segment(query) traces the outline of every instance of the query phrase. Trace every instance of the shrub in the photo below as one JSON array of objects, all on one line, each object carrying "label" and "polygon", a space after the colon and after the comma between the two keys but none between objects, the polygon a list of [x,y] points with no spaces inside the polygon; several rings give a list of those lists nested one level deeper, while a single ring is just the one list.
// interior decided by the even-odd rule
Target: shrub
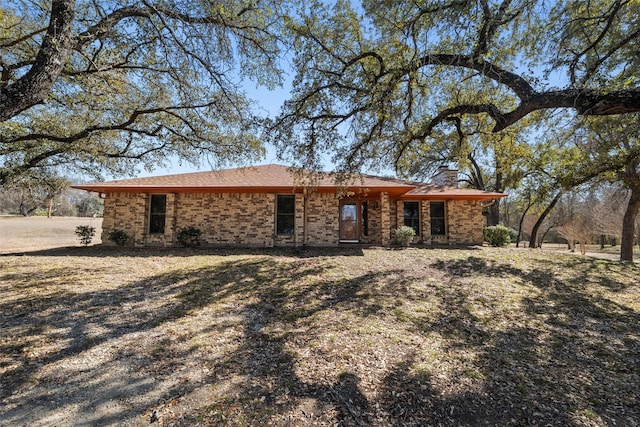
[{"label": "shrub", "polygon": [[177,234],[177,240],[180,245],[186,247],[194,247],[200,245],[200,238],[202,231],[197,228],[192,226],[188,226],[179,230]]},{"label": "shrub", "polygon": [[121,230],[114,230],[110,232],[108,236],[108,240],[113,242],[117,245],[120,246],[124,246],[128,240],[129,238],[128,234],[125,232]]},{"label": "shrub", "polygon": [[395,239],[397,244],[404,247],[409,246],[415,236],[415,231],[412,227],[408,226],[401,226],[395,230]]},{"label": "shrub", "polygon": [[485,227],[483,231],[485,241],[487,241],[491,246],[500,247],[505,246],[511,242],[511,236],[510,238],[511,231],[509,228],[499,224],[500,225]]},{"label": "shrub", "polygon": [[95,227],[88,225],[81,225],[76,227],[75,234],[79,237],[80,243],[86,246],[90,244],[95,233]]}]

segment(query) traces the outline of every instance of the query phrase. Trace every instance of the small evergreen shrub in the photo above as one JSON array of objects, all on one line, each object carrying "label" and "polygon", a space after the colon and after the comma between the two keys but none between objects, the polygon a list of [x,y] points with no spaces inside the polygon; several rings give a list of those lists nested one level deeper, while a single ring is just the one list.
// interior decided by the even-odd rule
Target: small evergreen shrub
[{"label": "small evergreen shrub", "polygon": [[128,234],[125,231],[121,230],[114,230],[110,232],[108,236],[108,240],[113,242],[117,245],[120,246],[124,246],[128,240],[129,238]]},{"label": "small evergreen shrub", "polygon": [[415,236],[415,231],[412,227],[408,226],[401,226],[395,230],[395,239],[397,244],[401,246],[405,247],[409,246]]},{"label": "small evergreen shrub", "polygon": [[76,227],[75,232],[79,239],[81,244],[86,246],[90,244],[95,233],[95,227],[87,225],[81,225]]},{"label": "small evergreen shrub", "polygon": [[188,226],[180,229],[177,234],[177,240],[180,245],[186,247],[194,247],[200,245],[200,238],[202,231],[197,228],[192,226]]},{"label": "small evergreen shrub", "polygon": [[491,246],[500,247],[508,245],[511,241],[511,229],[499,224],[495,226],[488,226],[484,228],[483,232],[485,241],[491,245]]}]

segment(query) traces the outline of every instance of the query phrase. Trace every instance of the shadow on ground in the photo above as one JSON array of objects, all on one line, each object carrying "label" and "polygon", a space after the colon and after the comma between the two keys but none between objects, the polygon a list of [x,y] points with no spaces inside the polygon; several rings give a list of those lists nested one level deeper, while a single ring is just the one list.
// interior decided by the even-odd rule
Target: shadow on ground
[{"label": "shadow on ground", "polygon": [[287,247],[253,248],[213,247],[176,248],[152,247],[126,247],[95,245],[93,246],[71,246],[6,253],[0,253],[0,257],[28,256],[45,257],[69,257],[73,256],[84,257],[122,257],[126,258],[135,257],[147,258],[152,257],[189,257],[201,255],[229,256],[234,255],[281,255],[301,257],[301,258],[331,256],[363,256],[364,247]]},{"label": "shadow on ground", "polygon": [[[167,423],[182,425],[396,425],[632,425],[640,422],[640,313],[610,298],[608,292],[628,292],[638,268],[595,260],[547,260],[532,267],[515,265],[497,258],[470,255],[455,259],[437,252],[413,250],[408,260],[380,266],[364,258],[365,269],[336,259],[346,255],[367,256],[360,248],[341,252],[315,250],[300,257],[291,252],[237,251],[214,253],[217,260],[90,292],[56,290],[40,296],[33,288],[91,274],[90,264],[41,272],[36,283],[28,277],[0,271],[0,278],[23,290],[22,296],[2,301],[3,353],[0,421],[18,425],[95,425]],[[62,252],[46,251],[30,256],[57,257]],[[70,256],[84,251],[65,251]]]}]

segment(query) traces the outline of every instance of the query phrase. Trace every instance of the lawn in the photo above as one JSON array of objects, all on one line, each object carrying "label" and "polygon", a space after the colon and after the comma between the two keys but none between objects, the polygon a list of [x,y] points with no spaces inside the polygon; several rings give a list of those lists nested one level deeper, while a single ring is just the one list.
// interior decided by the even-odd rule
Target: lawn
[{"label": "lawn", "polygon": [[572,255],[518,249],[314,249],[301,253],[291,250],[137,250],[91,246],[54,249],[0,256],[0,425],[324,425],[383,426],[534,425],[591,426],[640,424],[640,266]]},{"label": "lawn", "polygon": [[101,244],[101,230],[102,218],[53,217],[52,218],[40,217],[0,216],[0,254],[12,253],[65,246],[80,246],[79,240],[75,233],[75,227],[82,225],[88,225],[96,228],[96,233],[91,244]]}]

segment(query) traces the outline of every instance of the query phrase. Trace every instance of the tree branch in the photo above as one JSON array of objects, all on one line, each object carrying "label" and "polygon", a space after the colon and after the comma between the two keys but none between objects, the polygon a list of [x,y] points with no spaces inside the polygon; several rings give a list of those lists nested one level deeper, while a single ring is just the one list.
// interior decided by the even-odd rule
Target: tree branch
[{"label": "tree branch", "polygon": [[50,92],[51,88],[63,69],[68,53],[73,46],[73,40],[71,36],[74,14],[75,0],[52,0],[52,7],[49,25],[47,31],[33,65],[26,74],[15,82],[0,89],[0,122],[6,121],[23,111],[45,100]]},{"label": "tree branch", "polygon": [[440,112],[425,128],[429,131],[448,117],[460,114],[475,114],[488,113],[496,123],[493,131],[498,132],[507,128],[533,111],[547,109],[568,108],[576,110],[580,115],[607,115],[622,114],[640,111],[640,89],[628,89],[605,92],[592,89],[570,89],[542,92],[536,92],[530,84],[520,76],[514,73],[503,69],[487,61],[475,59],[466,55],[435,54],[424,56],[408,67],[392,70],[397,74],[405,74],[426,66],[452,66],[475,70],[484,76],[511,89],[521,101],[520,105],[515,109],[509,112],[503,112],[496,106],[492,104],[470,105],[460,105]]},{"label": "tree branch", "polygon": [[43,33],[43,32],[47,31],[47,28],[42,28],[37,30],[36,30],[14,40],[1,44],[0,43],[0,48],[6,49],[17,45],[24,41],[28,40],[39,34]]},{"label": "tree branch", "polygon": [[148,136],[156,136],[163,127],[157,127],[152,130],[138,129],[130,127],[141,116],[161,113],[170,115],[189,125],[186,119],[176,113],[176,111],[191,109],[205,108],[215,104],[214,101],[198,105],[191,105],[162,107],[147,109],[133,111],[127,119],[120,123],[116,124],[100,126],[90,126],[72,135],[62,136],[53,134],[35,133],[24,135],[2,141],[4,145],[8,145],[27,141],[44,140],[60,143],[72,143],[87,137],[96,132],[113,131],[122,131],[140,134]]}]

